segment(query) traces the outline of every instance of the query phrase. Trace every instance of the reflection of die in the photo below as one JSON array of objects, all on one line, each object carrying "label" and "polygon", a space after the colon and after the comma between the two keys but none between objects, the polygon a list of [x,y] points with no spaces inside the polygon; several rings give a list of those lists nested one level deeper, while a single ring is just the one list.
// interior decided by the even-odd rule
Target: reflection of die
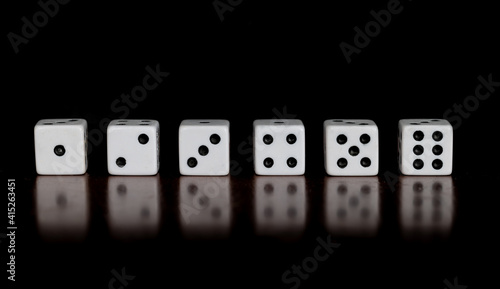
[{"label": "reflection of die", "polygon": [[400,199],[399,214],[400,223],[402,228],[403,234],[423,237],[435,234],[440,234],[445,235],[449,233],[453,222],[454,210],[453,198],[454,190],[453,182],[450,176],[417,177],[409,176],[401,176],[399,179],[399,195]]},{"label": "reflection of die", "polygon": [[304,126],[301,120],[293,119],[267,119],[265,120],[255,120],[253,124],[254,130],[254,169],[256,174],[261,175],[302,175],[305,171],[305,131]]},{"label": "reflection of die", "polygon": [[254,199],[255,201],[254,208],[256,232],[262,235],[272,235],[280,237],[295,237],[299,235],[304,231],[306,223],[306,182],[304,176],[258,176],[254,178]]},{"label": "reflection of die", "polygon": [[182,176],[179,180],[179,203],[180,223],[183,233],[188,237],[214,238],[227,236],[230,231],[232,213],[231,200],[231,184],[229,176],[206,177],[194,176]]},{"label": "reflection of die", "polygon": [[108,214],[108,219],[110,228],[110,232],[113,237],[120,239],[137,239],[153,237],[158,233],[160,224],[160,217],[161,213],[160,206],[160,179],[158,175],[153,176],[142,176],[138,177],[130,176],[112,176],[108,178],[108,190],[107,194]]},{"label": "reflection of die", "polygon": [[447,120],[439,119],[401,119],[399,123],[398,149],[399,153],[399,166],[402,173],[406,175],[448,175],[452,173],[453,137],[453,128]]},{"label": "reflection of die", "polygon": [[155,120],[114,120],[109,123],[107,130],[107,158],[108,172],[113,175],[155,175],[159,169],[159,122]]},{"label": "reflection of die", "polygon": [[43,119],[36,124],[34,130],[36,169],[37,173],[43,175],[77,175],[84,174],[87,169],[87,122],[83,119]]},{"label": "reflection of die", "polygon": [[324,190],[325,196],[325,220],[328,230],[335,234],[356,235],[372,235],[376,233],[379,225],[380,215],[380,206],[379,199],[380,189],[378,177],[373,176],[371,177],[327,177],[325,180],[325,186]]},{"label": "reflection of die", "polygon": [[371,120],[351,120],[332,119],[324,121],[324,145],[325,167],[327,174],[332,175],[359,176],[376,175],[378,172],[378,129],[376,124]]},{"label": "reflection of die", "polygon": [[40,235],[44,239],[51,241],[83,241],[87,235],[88,231],[90,217],[89,208],[90,208],[89,195],[88,174],[76,176],[37,176],[35,183],[35,202],[37,225]]},{"label": "reflection of die", "polygon": [[179,170],[182,175],[228,175],[230,162],[229,157],[229,121],[225,120],[183,120],[180,125],[179,130]]}]

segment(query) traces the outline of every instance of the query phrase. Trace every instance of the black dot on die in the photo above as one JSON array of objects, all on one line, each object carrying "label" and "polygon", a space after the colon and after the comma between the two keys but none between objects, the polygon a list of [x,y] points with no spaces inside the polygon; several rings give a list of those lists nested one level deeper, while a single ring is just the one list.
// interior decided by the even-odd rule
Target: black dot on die
[{"label": "black dot on die", "polygon": [[443,148],[439,145],[435,145],[432,149],[433,154],[436,155],[441,155],[443,151]]},{"label": "black dot on die", "polygon": [[187,188],[187,189],[189,193],[189,194],[194,195],[198,192],[198,186],[194,184],[189,184]]},{"label": "black dot on die", "polygon": [[424,150],[424,149],[421,145],[417,145],[413,147],[413,151],[415,155],[419,155],[423,154]]},{"label": "black dot on die", "polygon": [[432,135],[433,140],[437,141],[441,141],[443,137],[443,134],[439,131],[435,131]]},{"label": "black dot on die", "polygon": [[54,153],[58,156],[63,156],[65,153],[65,149],[63,145],[56,145],[54,148]]},{"label": "black dot on die", "polygon": [[347,142],[347,138],[344,134],[340,134],[337,138],[337,140],[336,138],[338,144],[342,144],[341,145],[346,143]]},{"label": "black dot on die", "polygon": [[203,145],[201,145],[198,150],[199,154],[202,156],[206,156],[209,152],[209,150],[207,146]]},{"label": "black dot on die", "polygon": [[272,158],[268,157],[269,158],[265,158],[263,162],[264,166],[267,168],[271,168],[274,164],[274,162]]},{"label": "black dot on die", "polygon": [[142,208],[140,214],[142,218],[147,219],[150,217],[150,210],[147,208]]},{"label": "black dot on die", "polygon": [[287,159],[287,163],[288,167],[293,168],[297,165],[297,160],[295,158],[291,157]]},{"label": "black dot on die", "polygon": [[346,186],[342,184],[343,185],[340,185],[337,189],[337,193],[341,195],[345,195],[347,192],[347,188]]},{"label": "black dot on die", "polygon": [[367,157],[365,157],[361,159],[360,162],[361,166],[365,167],[369,167],[371,164],[371,160]]},{"label": "black dot on die", "polygon": [[274,186],[272,184],[268,183],[264,186],[264,192],[267,193],[273,193],[274,189]]},{"label": "black dot on die", "polygon": [[432,185],[432,189],[433,193],[439,193],[441,192],[443,187],[441,183],[439,182],[437,182]]},{"label": "black dot on die", "polygon": [[264,134],[263,140],[264,144],[267,144],[268,145],[272,143],[273,142],[273,138],[270,134],[266,134],[265,136]]},{"label": "black dot on die", "polygon": [[350,208],[351,207],[357,207],[359,203],[359,199],[356,197],[354,196],[352,197],[348,200]]},{"label": "black dot on die", "polygon": [[198,200],[198,204],[203,208],[205,208],[209,205],[210,201],[209,198],[205,195],[201,196]]},{"label": "black dot on die", "polygon": [[420,159],[416,159],[413,163],[413,167],[418,170],[422,169],[424,165],[424,162]]},{"label": "black dot on die", "polygon": [[296,193],[297,192],[297,188],[296,184],[292,184],[294,183],[290,184],[287,187],[287,192],[292,195]]},{"label": "black dot on die", "polygon": [[361,188],[361,193],[365,195],[368,195],[371,191],[371,190],[370,186],[366,185],[363,185]]},{"label": "black dot on die", "polygon": [[414,183],[413,187],[413,191],[417,193],[421,193],[423,190],[423,184],[421,182],[417,182],[415,183]]},{"label": "black dot on die", "polygon": [[288,134],[290,135],[287,135],[286,139],[287,143],[292,144],[293,144],[297,141],[297,137],[293,134]]},{"label": "black dot on die", "polygon": [[126,159],[122,157],[118,157],[116,160],[116,165],[121,168],[125,166],[126,164]]},{"label": "black dot on die", "polygon": [[358,155],[360,151],[358,147],[356,146],[351,146],[348,151],[351,156],[356,156]]},{"label": "black dot on die", "polygon": [[198,163],[196,159],[197,158],[191,157],[189,159],[188,157],[187,164],[190,168],[192,168],[196,167]]},{"label": "black dot on die", "polygon": [[432,163],[432,167],[437,170],[441,169],[443,165],[443,162],[441,160],[437,159],[435,159]]},{"label": "black dot on die", "polygon": [[370,142],[371,138],[368,134],[362,134],[360,137],[360,142],[363,144],[368,144]]},{"label": "black dot on die", "polygon": [[339,159],[338,159],[337,163],[338,167],[343,168],[345,168],[347,166],[348,162],[345,158],[341,158]]},{"label": "black dot on die", "polygon": [[416,141],[420,141],[424,138],[424,134],[423,132],[419,130],[420,131],[415,131],[413,135],[413,137]]},{"label": "black dot on die", "polygon": [[56,201],[57,205],[61,207],[65,207],[67,204],[67,199],[65,195],[61,194],[56,197]]},{"label": "black dot on die", "polygon": [[217,144],[221,141],[221,137],[217,134],[212,134],[210,137],[210,142],[213,144]]},{"label": "black dot on die", "polygon": [[125,195],[127,193],[127,189],[126,185],[122,184],[119,184],[117,187],[117,193],[120,195]]},{"label": "black dot on die", "polygon": [[143,144],[147,144],[149,140],[149,137],[145,134],[140,134],[138,138],[139,143]]}]

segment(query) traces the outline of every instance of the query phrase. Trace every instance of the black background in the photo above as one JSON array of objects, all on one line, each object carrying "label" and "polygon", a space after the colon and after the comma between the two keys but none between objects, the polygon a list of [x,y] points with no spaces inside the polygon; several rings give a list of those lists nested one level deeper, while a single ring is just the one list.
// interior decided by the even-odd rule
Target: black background
[{"label": "black background", "polygon": [[[19,184],[19,192],[31,190],[30,182],[35,176],[33,141],[33,127],[38,120],[45,118],[86,118],[90,130],[98,129],[101,120],[121,117],[111,109],[111,103],[141,83],[148,66],[170,72],[169,76],[128,114],[127,118],[159,120],[161,128],[161,176],[167,179],[178,177],[177,134],[179,122],[191,118],[219,118],[231,121],[231,158],[242,169],[232,175],[252,177],[251,154],[242,152],[241,148],[249,149],[253,119],[277,117],[276,111],[302,119],[306,128],[306,177],[312,180],[323,178],[322,122],[331,118],[352,118],[373,119],[378,125],[380,133],[380,171],[397,173],[396,158],[397,120],[404,118],[443,118],[444,113],[474,93],[480,76],[500,81],[498,66],[500,17],[493,4],[474,2],[401,1],[402,12],[392,16],[391,22],[347,63],[339,46],[342,41],[352,45],[356,26],[361,28],[373,18],[369,11],[386,9],[388,1],[337,1],[330,3],[315,1],[243,1],[220,19],[211,1],[189,1],[105,3],[74,0],[60,6],[59,12],[26,44],[21,44],[17,54],[4,36],[4,72],[2,128],[4,148],[0,170],[7,175],[26,181]],[[390,233],[372,242],[355,240],[345,246],[344,256],[349,268],[359,268],[360,272],[337,277],[329,275],[346,264],[335,263],[327,270],[320,271],[302,286],[350,288],[384,284],[420,288],[442,288],[442,279],[465,276],[465,284],[488,282],[485,272],[475,279],[470,271],[481,258],[468,247],[464,266],[460,267],[462,247],[469,241],[484,249],[480,240],[489,239],[479,233],[468,233],[472,227],[483,233],[468,217],[477,217],[481,224],[492,217],[483,206],[497,189],[498,167],[496,116],[500,91],[496,91],[456,127],[454,137],[454,177],[462,187],[462,202],[467,203],[458,236],[471,238],[458,244],[439,243],[432,248],[392,241]],[[132,272],[145,271],[151,281],[170,288],[176,278],[188,285],[228,283],[238,287],[255,283],[265,287],[280,287],[280,273],[309,254],[316,243],[317,230],[311,228],[310,237],[298,244],[267,243],[260,240],[249,241],[243,237],[235,241],[187,244],[179,240],[169,241],[164,235],[151,246],[145,244],[135,245],[133,250],[122,244],[96,238],[81,247],[37,245],[44,250],[57,250],[57,256],[72,254],[90,263],[50,263],[54,270],[44,279],[37,274],[39,284],[79,283],[78,274],[67,268],[58,273],[61,267],[89,268],[103,262],[94,279],[90,268],[79,278],[105,288],[110,269],[125,266]],[[21,34],[22,16],[30,19],[40,8],[36,1],[8,1],[3,7],[4,35],[10,32]],[[106,176],[106,138],[89,153],[89,176]],[[162,256],[162,264],[152,264],[149,259],[161,245],[179,246],[187,256],[181,264],[169,264],[169,256]],[[396,263],[419,256],[434,256],[438,252],[444,252],[445,266],[436,261],[411,265],[408,274]],[[280,259],[277,276],[263,273],[269,270],[266,259]],[[170,266],[188,268],[184,275],[169,276]],[[422,266],[437,274],[424,277],[416,273]],[[90,249],[96,259],[83,258]],[[42,254],[41,266],[52,257]],[[292,250],[299,250],[291,260],[286,258]],[[485,257],[491,252],[487,250],[478,254]],[[395,262],[384,269],[385,261]],[[228,282],[236,275],[238,283]],[[116,248],[110,253],[102,248]],[[215,251],[221,251],[223,262]]]}]

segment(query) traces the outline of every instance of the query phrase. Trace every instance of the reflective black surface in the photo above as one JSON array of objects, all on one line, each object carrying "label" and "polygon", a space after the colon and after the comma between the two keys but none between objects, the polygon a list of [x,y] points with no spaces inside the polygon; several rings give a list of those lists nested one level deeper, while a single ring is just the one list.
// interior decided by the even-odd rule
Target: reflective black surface
[{"label": "reflective black surface", "polygon": [[324,177],[286,176],[163,177],[159,175],[143,177],[92,175],[80,176],[37,176],[19,181],[19,189],[26,189],[25,195],[19,197],[20,208],[18,238],[18,284],[26,284],[33,278],[57,288],[72,287],[103,288],[124,286],[112,281],[120,273],[130,279],[124,288],[144,288],[152,285],[198,287],[228,286],[248,288],[361,288],[369,286],[403,286],[407,288],[443,288],[457,276],[460,285],[478,286],[487,280],[481,277],[483,254],[491,254],[488,237],[491,212],[479,210],[484,204],[476,197],[498,181],[498,177],[485,176],[480,183],[470,176],[448,176],[426,177],[399,176],[396,182],[389,183],[382,177]]}]

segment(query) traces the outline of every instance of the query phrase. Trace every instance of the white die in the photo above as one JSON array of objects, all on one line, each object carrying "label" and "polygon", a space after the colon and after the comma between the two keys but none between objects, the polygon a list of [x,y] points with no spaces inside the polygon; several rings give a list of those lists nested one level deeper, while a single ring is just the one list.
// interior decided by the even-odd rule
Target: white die
[{"label": "white die", "polygon": [[453,139],[453,129],[451,125],[447,120],[441,119],[403,119],[399,121],[399,134],[398,138],[399,166],[401,172],[406,175],[448,175],[452,173]]},{"label": "white die", "polygon": [[253,124],[254,134],[254,170],[257,175],[302,175],[305,171],[305,129],[301,120],[293,119],[263,119],[259,120],[255,120]]},{"label": "white die", "polygon": [[209,176],[224,175],[228,175],[230,162],[229,155],[229,121],[225,120],[212,120],[192,119],[182,121],[179,127],[179,170],[182,175],[204,175]]},{"label": "white die", "polygon": [[80,175],[85,173],[87,169],[87,122],[83,119],[43,119],[38,121],[34,128],[35,157],[37,173],[41,175]]},{"label": "white die", "polygon": [[113,175],[156,175],[159,169],[159,122],[155,120],[114,120],[109,123],[107,130],[107,160],[108,172]]},{"label": "white die", "polygon": [[324,122],[324,163],[327,174],[341,176],[372,176],[378,174],[379,160],[379,151],[378,128],[376,124],[371,120],[365,120],[355,119],[351,120],[333,119],[329,119]]}]

